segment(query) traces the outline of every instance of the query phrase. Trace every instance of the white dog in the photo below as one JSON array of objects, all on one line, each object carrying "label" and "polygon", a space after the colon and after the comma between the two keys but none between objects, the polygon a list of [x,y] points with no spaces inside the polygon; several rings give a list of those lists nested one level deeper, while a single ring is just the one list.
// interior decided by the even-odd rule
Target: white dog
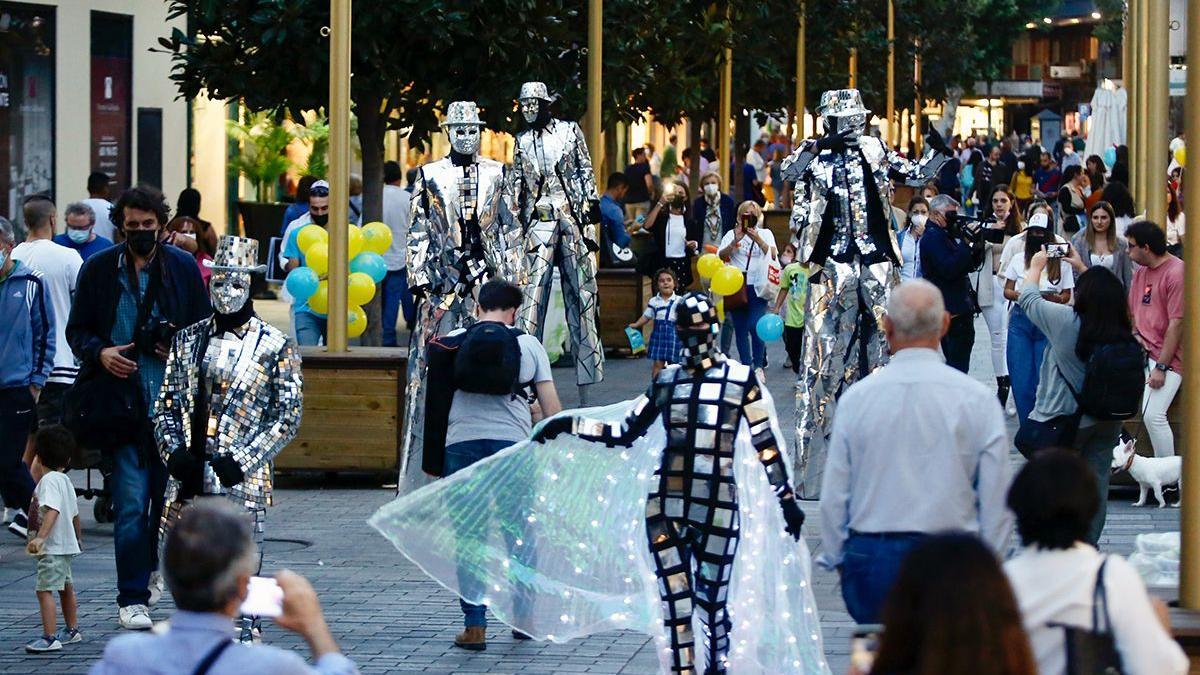
[{"label": "white dog", "polygon": [[[1181,479],[1181,457],[1176,455],[1171,457],[1144,457],[1136,453],[1136,438],[1126,441],[1120,439],[1113,449],[1113,459],[1111,467],[1114,474],[1124,470],[1129,472],[1139,485],[1139,499],[1132,506],[1141,506],[1145,504],[1148,490],[1152,488],[1160,509],[1166,505],[1163,495],[1163,486],[1178,485]],[[1180,506],[1177,501],[1172,507]]]}]

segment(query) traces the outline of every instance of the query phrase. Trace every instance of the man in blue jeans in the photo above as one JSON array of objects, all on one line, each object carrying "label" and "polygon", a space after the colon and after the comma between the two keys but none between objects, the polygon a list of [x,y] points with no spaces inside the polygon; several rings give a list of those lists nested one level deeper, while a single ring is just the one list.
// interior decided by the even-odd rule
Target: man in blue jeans
[{"label": "man in blue jeans", "polygon": [[[445,475],[450,475],[529,437],[532,429],[532,417],[529,399],[523,393],[496,395],[469,392],[459,389],[454,395],[449,414],[444,465]],[[542,416],[549,417],[562,410],[553,380],[547,354],[537,337],[523,333],[516,338],[520,349],[520,371],[518,383],[533,390]],[[523,300],[522,289],[506,280],[494,279],[484,284],[479,290],[476,327],[486,322],[499,323],[509,327],[515,323],[517,311]],[[464,614],[465,630],[456,637],[455,646],[478,652],[486,649],[486,607],[459,600]],[[514,638],[527,639],[524,635],[514,631]],[[460,329],[449,334],[454,336],[465,331]],[[520,486],[505,486],[505,489],[520,489]]]},{"label": "man in blue jeans", "polygon": [[839,400],[821,487],[822,547],[817,564],[840,572],[843,598],[849,613],[858,623],[878,623],[882,607],[907,553],[928,534],[951,530],[975,533],[999,555],[1006,554],[1013,524],[1005,502],[1008,483],[1009,446],[1003,412],[993,391],[947,364],[937,349],[952,320],[940,293],[929,281],[911,280],[892,291],[883,322],[891,354],[889,363],[850,387]]},{"label": "man in blue jeans", "polygon": [[145,630],[152,627],[148,606],[155,603],[163,585],[157,571],[158,528],[166,485],[166,472],[151,435],[152,408],[165,374],[165,359],[174,331],[212,315],[209,299],[194,258],[180,249],[159,243],[158,238],[168,219],[168,209],[161,193],[152,188],[138,187],[127,190],[113,207],[113,217],[125,233],[124,243],[91,256],[81,269],[66,333],[70,347],[82,365],[77,384],[103,376],[126,382],[136,394],[138,420],[122,442],[112,445],[104,438],[80,438],[81,444],[103,449],[113,462],[113,472],[109,482],[114,510],[114,531],[120,624],[126,629]]}]

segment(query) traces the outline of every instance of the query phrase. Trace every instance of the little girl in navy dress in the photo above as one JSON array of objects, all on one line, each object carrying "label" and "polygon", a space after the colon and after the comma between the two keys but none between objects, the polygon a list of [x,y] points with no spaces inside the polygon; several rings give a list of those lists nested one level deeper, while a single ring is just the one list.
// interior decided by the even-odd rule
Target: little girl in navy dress
[{"label": "little girl in navy dress", "polygon": [[651,298],[645,311],[636,322],[629,324],[631,328],[638,329],[652,321],[653,327],[648,349],[648,357],[653,361],[652,377],[656,377],[665,366],[679,362],[681,346],[676,335],[675,324],[675,306],[680,296],[675,295],[676,277],[672,270],[665,268],[659,270],[655,275],[658,294]]}]

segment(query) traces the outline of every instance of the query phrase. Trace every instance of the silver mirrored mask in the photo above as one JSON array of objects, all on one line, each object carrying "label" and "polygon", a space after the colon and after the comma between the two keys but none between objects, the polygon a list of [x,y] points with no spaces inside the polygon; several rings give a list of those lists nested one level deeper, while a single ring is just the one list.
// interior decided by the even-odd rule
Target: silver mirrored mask
[{"label": "silver mirrored mask", "polygon": [[461,155],[473,155],[478,152],[481,140],[481,128],[476,125],[461,124],[446,127],[446,132],[453,150]]},{"label": "silver mirrored mask", "polygon": [[520,110],[524,120],[528,123],[532,124],[537,118],[540,111],[540,106],[541,102],[538,98],[520,99],[519,104]]},{"label": "silver mirrored mask", "polygon": [[251,279],[248,271],[214,270],[210,283],[210,299],[214,311],[220,314],[232,314],[242,309],[250,296]]}]

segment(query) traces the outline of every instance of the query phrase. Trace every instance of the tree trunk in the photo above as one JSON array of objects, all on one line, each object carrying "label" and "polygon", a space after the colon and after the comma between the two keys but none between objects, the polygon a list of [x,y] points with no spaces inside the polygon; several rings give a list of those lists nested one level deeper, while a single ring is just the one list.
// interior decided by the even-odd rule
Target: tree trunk
[{"label": "tree trunk", "polygon": [[604,126],[602,143],[604,147],[601,168],[601,190],[606,189],[608,176],[612,173],[623,170],[618,161],[617,132],[617,123],[613,121]]},{"label": "tree trunk", "polygon": [[698,196],[701,191],[699,183],[700,171],[700,142],[702,131],[700,120],[700,114],[696,112],[688,112],[688,147],[691,152],[691,164],[689,168],[688,180],[692,194]]},{"label": "tree trunk", "polygon": [[[362,152],[363,205],[362,220],[364,224],[382,220],[384,135],[386,130],[386,119],[381,110],[381,101],[377,98],[360,98],[355,101],[355,109],[358,121],[357,135]],[[367,317],[367,327],[360,339],[362,346],[378,346],[382,344],[381,285],[377,284],[375,297],[363,307]]]},{"label": "tree trunk", "polygon": [[937,128],[940,135],[949,143],[953,131],[957,113],[961,99],[963,95],[963,88],[956,86],[952,86],[947,89],[943,116],[939,121]]}]

